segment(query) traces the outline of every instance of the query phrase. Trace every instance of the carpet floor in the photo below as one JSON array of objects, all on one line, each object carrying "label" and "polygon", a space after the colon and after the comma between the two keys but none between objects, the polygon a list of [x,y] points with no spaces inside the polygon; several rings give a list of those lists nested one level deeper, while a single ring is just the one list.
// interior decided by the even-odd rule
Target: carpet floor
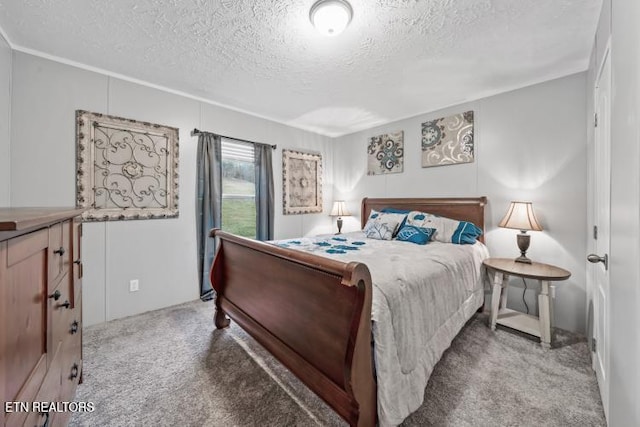
[{"label": "carpet floor", "polygon": [[[83,382],[78,388],[76,401],[94,402],[95,411],[73,414],[70,426],[345,426],[343,421],[250,337],[235,324],[225,330],[216,330],[213,324],[213,304],[197,301],[85,328]],[[467,323],[435,368],[428,384],[424,404],[404,421],[403,426],[606,426],[595,376],[590,367],[590,355],[584,338],[558,330],[554,348],[545,350],[536,342],[510,330],[500,329],[493,333],[488,327],[486,315],[478,314]]]}]

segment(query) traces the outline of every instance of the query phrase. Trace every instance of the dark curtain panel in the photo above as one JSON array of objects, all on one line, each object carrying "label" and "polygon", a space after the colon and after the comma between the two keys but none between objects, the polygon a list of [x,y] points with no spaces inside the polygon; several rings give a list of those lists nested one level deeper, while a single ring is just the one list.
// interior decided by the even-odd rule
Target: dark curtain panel
[{"label": "dark curtain panel", "polygon": [[198,256],[198,269],[200,284],[200,294],[203,301],[212,299],[214,294],[209,277],[210,269],[214,258],[215,246],[214,239],[209,237],[209,233],[212,228],[220,228],[222,224],[222,171],[221,136],[205,132],[199,134],[197,157],[197,234]]},{"label": "dark curtain panel", "polygon": [[272,160],[272,153],[273,149],[270,145],[260,144],[255,144],[255,190],[256,212],[256,239],[263,241],[273,239],[274,229],[274,190]]}]

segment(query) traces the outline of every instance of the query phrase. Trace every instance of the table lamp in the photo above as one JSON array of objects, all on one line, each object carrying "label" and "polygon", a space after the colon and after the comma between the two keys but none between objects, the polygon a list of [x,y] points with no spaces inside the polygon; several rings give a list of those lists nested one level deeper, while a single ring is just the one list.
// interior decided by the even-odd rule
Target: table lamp
[{"label": "table lamp", "polygon": [[333,207],[331,211],[330,216],[338,216],[337,223],[338,231],[339,232],[335,234],[341,234],[341,230],[343,223],[343,221],[341,217],[346,215],[350,215],[350,214],[346,207],[345,201],[334,201]]},{"label": "table lamp", "polygon": [[499,227],[521,230],[517,237],[517,243],[522,255],[514,260],[518,262],[531,264],[533,262],[525,256],[530,244],[530,235],[526,233],[528,230],[541,231],[542,229],[534,214],[531,202],[526,202],[512,201],[506,214],[499,224]]}]

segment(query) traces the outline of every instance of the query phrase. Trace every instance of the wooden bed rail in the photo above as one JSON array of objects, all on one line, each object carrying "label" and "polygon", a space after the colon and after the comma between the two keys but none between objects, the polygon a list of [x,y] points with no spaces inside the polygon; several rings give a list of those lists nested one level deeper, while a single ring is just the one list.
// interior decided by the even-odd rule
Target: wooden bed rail
[{"label": "wooden bed rail", "polygon": [[354,262],[346,263],[237,236],[215,229],[209,235],[217,239],[217,251],[211,271],[211,283],[217,294],[215,320],[216,328],[223,328],[229,325],[228,315],[270,352],[352,426],[376,426],[376,387],[372,362],[371,333],[371,308],[372,288],[370,272],[364,264]]}]

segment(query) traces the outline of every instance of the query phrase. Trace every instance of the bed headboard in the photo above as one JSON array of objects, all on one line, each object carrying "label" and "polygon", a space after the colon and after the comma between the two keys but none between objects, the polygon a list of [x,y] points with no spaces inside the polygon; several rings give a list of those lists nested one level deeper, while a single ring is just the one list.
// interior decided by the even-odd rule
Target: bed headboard
[{"label": "bed headboard", "polygon": [[363,229],[372,209],[377,211],[390,207],[398,209],[420,211],[458,220],[471,222],[482,229],[483,233],[477,240],[484,242],[484,208],[487,202],[487,197],[484,196],[475,198],[365,198],[362,200],[361,213],[361,226]]}]

